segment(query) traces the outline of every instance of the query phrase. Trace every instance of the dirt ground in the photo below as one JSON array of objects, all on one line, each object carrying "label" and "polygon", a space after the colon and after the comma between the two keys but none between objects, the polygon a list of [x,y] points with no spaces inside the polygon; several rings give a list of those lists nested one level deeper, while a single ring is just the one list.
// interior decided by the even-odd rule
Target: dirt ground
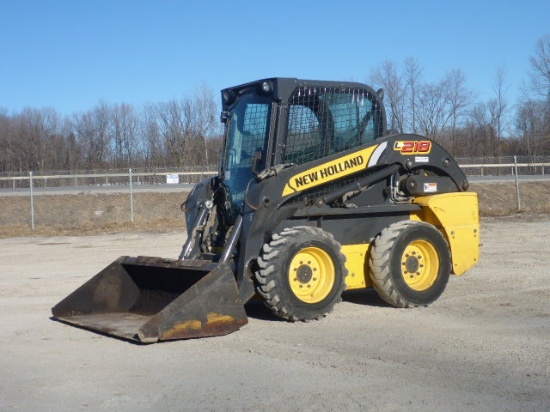
[{"label": "dirt ground", "polygon": [[75,328],[50,319],[50,308],[118,256],[139,254],[177,258],[182,240],[182,233],[141,233],[72,237],[27,237],[0,239],[0,370],[0,411],[56,410],[61,411],[275,410],[414,411],[550,411],[550,258],[546,240],[550,238],[550,216],[528,221],[515,218],[485,218],[482,223],[482,260],[478,266],[460,278],[453,276],[444,295],[430,307],[404,310],[388,307],[371,291],[348,294],[328,317],[313,323],[289,323],[273,318],[259,303],[248,306],[249,324],[229,336],[145,345],[138,345]]}]

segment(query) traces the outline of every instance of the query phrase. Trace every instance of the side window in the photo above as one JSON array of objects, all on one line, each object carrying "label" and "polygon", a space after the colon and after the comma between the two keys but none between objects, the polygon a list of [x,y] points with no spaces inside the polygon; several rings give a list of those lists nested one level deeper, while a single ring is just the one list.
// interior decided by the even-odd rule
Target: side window
[{"label": "side window", "polygon": [[370,141],[374,140],[374,123],[372,115],[372,102],[367,95],[353,91],[328,94],[325,96],[333,121],[333,132],[331,148],[331,153],[335,153],[359,146]]},{"label": "side window", "polygon": [[[230,127],[229,141],[226,148],[226,164],[229,169],[235,167],[248,168],[251,166],[253,157],[257,151],[265,152],[265,143],[267,138],[270,112],[270,104],[247,102],[254,99],[254,96],[244,96],[232,113]],[[263,154],[262,158],[266,158]]]},{"label": "side window", "polygon": [[263,151],[265,141],[267,134],[268,118],[269,106],[266,104],[248,104],[247,103],[243,121],[242,131],[244,138],[242,150],[246,152],[249,156],[253,155],[256,151]]},{"label": "side window", "polygon": [[316,115],[310,107],[298,104],[290,104],[288,111],[287,141],[286,144],[284,158],[283,162],[301,164],[319,158],[322,145],[320,122]]},{"label": "side window", "polygon": [[267,121],[268,108],[269,108],[267,104],[247,104],[245,112],[243,128],[243,132],[248,133],[251,135],[259,135],[264,136],[267,130]]},{"label": "side window", "polygon": [[301,164],[368,143],[375,139],[375,119],[373,119],[373,105],[371,93],[363,89],[318,87],[305,87],[296,89],[289,102],[288,109],[287,140],[282,162]]}]

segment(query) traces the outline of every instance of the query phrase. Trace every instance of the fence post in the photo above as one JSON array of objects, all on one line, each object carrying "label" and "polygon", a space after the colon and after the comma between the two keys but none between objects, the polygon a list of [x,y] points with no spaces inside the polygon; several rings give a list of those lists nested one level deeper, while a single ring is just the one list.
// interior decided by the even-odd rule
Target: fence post
[{"label": "fence post", "polygon": [[33,174],[31,170],[29,173],[30,197],[31,219],[31,229],[34,230],[35,228],[34,204],[33,185]]},{"label": "fence post", "polygon": [[517,160],[517,156],[514,156],[514,165],[516,189],[517,203],[517,211],[520,212],[521,210],[521,203],[519,187],[519,180],[518,171]]},{"label": "fence post", "polygon": [[133,169],[129,168],[129,176],[130,196],[130,209],[131,221],[133,224],[134,220],[134,208],[133,189],[133,185],[132,170]]}]

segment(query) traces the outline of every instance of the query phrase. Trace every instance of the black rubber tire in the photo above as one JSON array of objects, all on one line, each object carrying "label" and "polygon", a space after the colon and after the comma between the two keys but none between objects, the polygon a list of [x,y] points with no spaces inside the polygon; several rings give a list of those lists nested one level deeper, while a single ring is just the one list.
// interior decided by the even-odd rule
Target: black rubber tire
[{"label": "black rubber tire", "polygon": [[[319,319],[329,313],[337,302],[341,301],[341,295],[345,288],[345,279],[347,272],[345,265],[346,258],[341,251],[341,245],[335,241],[331,234],[315,227],[299,226],[285,229],[281,233],[273,235],[272,240],[263,246],[261,255],[258,260],[259,269],[255,275],[257,282],[257,291],[263,297],[264,303],[278,317],[291,321],[306,321]],[[304,254],[309,252],[321,258],[297,263]],[[321,291],[309,295],[309,291]],[[302,286],[306,294],[302,294]],[[316,277],[316,273],[322,275]]]},{"label": "black rubber tire", "polygon": [[369,265],[371,278],[374,286],[381,298],[392,306],[404,308],[429,305],[439,298],[445,289],[448,282],[451,269],[451,258],[447,241],[439,230],[429,223],[408,220],[392,224],[377,237],[370,252]]}]

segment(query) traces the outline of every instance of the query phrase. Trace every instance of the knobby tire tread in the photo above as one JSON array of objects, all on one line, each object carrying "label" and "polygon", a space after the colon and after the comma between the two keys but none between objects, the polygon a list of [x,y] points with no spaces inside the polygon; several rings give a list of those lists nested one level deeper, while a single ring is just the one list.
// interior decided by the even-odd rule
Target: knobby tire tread
[{"label": "knobby tire tread", "polygon": [[390,272],[391,265],[390,264],[393,254],[392,254],[401,235],[404,231],[412,227],[422,226],[433,228],[433,226],[423,222],[408,220],[395,223],[384,229],[376,240],[370,253],[369,266],[372,281],[375,289],[383,300],[394,307],[405,308],[424,306],[428,304],[416,303],[411,302],[404,297],[401,291],[397,288]]},{"label": "knobby tire tread", "polygon": [[[261,255],[258,259],[258,270],[255,275],[258,293],[263,297],[264,303],[276,316],[289,321],[304,321],[317,320],[331,312],[335,304],[341,301],[341,294],[345,288],[345,277],[347,273],[345,266],[345,257],[340,251],[341,245],[335,241],[331,234],[318,228],[306,226],[298,226],[285,229],[280,233],[274,235],[269,243],[264,244]],[[336,256],[335,267],[339,265],[341,272],[341,279],[337,279],[335,296],[321,312],[316,312],[308,310],[297,309],[283,289],[281,282],[285,282],[286,272],[284,258],[290,247],[297,244],[301,241],[306,241],[319,238],[328,244]]]}]

